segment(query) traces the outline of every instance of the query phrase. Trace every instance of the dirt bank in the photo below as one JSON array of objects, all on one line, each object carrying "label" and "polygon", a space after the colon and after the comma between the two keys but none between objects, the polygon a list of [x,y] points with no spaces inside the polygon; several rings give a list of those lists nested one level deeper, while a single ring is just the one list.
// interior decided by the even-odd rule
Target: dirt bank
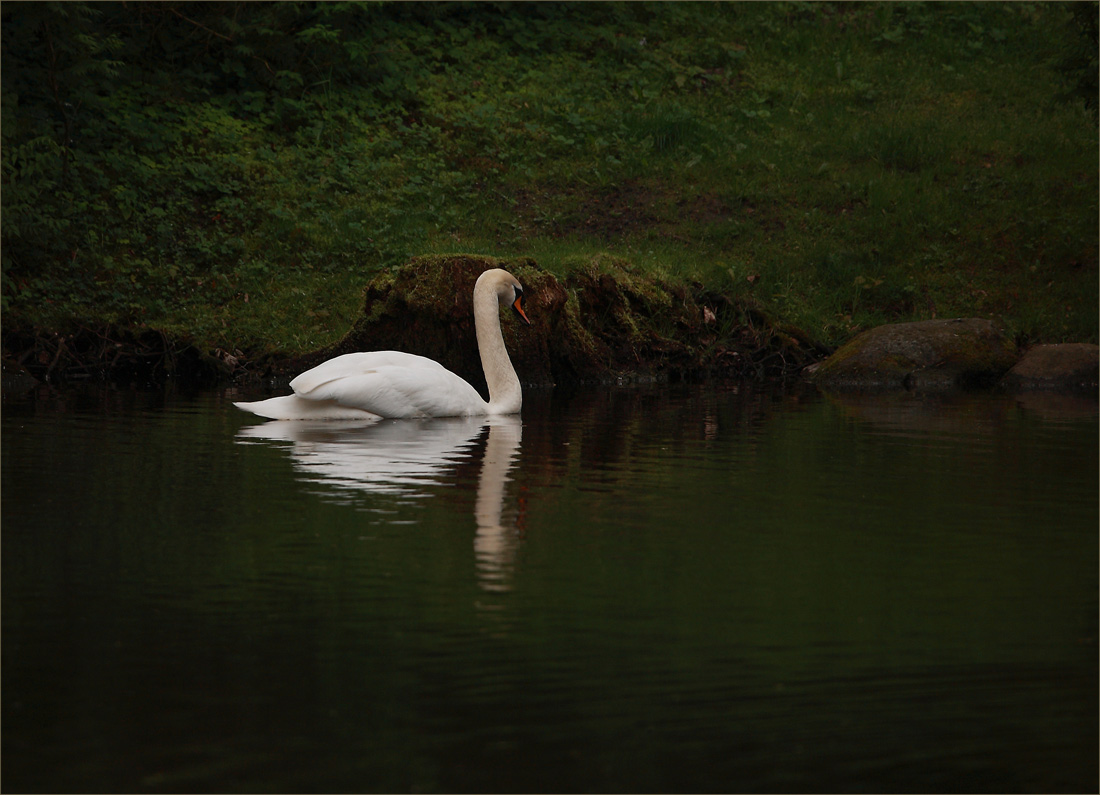
[{"label": "dirt bank", "polygon": [[523,282],[530,327],[504,319],[503,332],[518,375],[528,385],[653,380],[694,380],[712,377],[772,378],[792,375],[828,352],[800,331],[772,320],[760,308],[693,285],[677,284],[633,271],[625,262],[601,257],[560,280],[529,259],[504,260],[481,256],[457,255],[416,258],[396,272],[379,276],[367,286],[362,314],[343,341],[299,359],[272,365],[273,374],[297,372],[332,356],[359,350],[382,349],[406,350],[436,359],[480,388],[484,386],[474,335],[471,295],[477,276],[487,268],[503,267]]},{"label": "dirt bank", "polygon": [[484,256],[419,256],[397,270],[379,275],[365,287],[362,314],[341,342],[301,357],[251,356],[241,350],[202,351],[186,340],[169,338],[153,330],[83,329],[64,335],[29,329],[6,329],[3,340],[5,372],[25,371],[39,380],[89,379],[131,380],[250,381],[291,376],[331,356],[358,350],[397,349],[432,357],[481,388],[484,384],[474,338],[471,297],[474,280],[487,268],[503,266],[523,282],[532,327],[504,321],[504,336],[521,380],[528,385],[655,380],[683,381],[717,377],[778,378],[790,376],[830,352],[801,331],[779,322],[749,300],[734,300],[696,284],[680,284],[635,271],[628,263],[600,256],[561,280],[528,259],[503,260]]}]

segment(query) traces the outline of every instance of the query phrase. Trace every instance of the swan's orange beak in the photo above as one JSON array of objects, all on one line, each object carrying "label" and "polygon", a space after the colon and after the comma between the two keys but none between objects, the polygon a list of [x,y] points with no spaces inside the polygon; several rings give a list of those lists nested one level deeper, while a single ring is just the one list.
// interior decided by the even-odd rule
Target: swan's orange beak
[{"label": "swan's orange beak", "polygon": [[526,325],[532,325],[523,308],[523,294],[517,288],[515,301],[513,302],[512,307],[514,311]]}]

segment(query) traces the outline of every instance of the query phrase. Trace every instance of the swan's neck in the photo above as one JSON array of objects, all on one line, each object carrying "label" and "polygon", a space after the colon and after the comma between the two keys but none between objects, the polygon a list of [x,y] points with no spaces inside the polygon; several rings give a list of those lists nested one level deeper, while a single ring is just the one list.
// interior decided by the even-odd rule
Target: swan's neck
[{"label": "swan's neck", "polygon": [[519,412],[522,399],[521,385],[512,365],[504,342],[500,325],[498,301],[495,288],[486,284],[477,284],[474,296],[474,316],[477,341],[489,393],[489,414],[510,414]]}]

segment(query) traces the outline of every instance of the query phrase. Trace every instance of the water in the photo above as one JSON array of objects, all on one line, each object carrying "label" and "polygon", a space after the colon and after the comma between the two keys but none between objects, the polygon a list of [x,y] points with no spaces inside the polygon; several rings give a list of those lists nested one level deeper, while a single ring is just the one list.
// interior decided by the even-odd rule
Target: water
[{"label": "water", "polygon": [[92,389],[5,396],[2,420],[3,790],[8,791],[632,791],[1095,791],[1098,780],[1098,431],[1096,399],[999,397],[828,399],[802,392],[715,386],[527,393],[521,419],[319,424],[263,423],[232,408],[233,391],[190,393]]}]

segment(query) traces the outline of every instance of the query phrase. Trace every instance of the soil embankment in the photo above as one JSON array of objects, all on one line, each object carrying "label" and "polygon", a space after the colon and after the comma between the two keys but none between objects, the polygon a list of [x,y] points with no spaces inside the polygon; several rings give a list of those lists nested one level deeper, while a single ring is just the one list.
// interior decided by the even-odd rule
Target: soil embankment
[{"label": "soil embankment", "polygon": [[594,262],[560,280],[529,259],[502,260],[478,255],[418,257],[396,272],[379,276],[367,286],[362,314],[345,338],[335,345],[273,368],[280,374],[296,372],[335,355],[358,350],[385,349],[406,350],[436,359],[477,386],[484,386],[474,335],[471,296],[476,276],[489,267],[503,267],[522,281],[531,326],[503,321],[503,333],[519,378],[528,385],[644,380],[689,380],[710,377],[780,377],[792,375],[828,352],[802,332],[774,321],[757,307],[690,285],[675,284],[654,276],[636,274],[625,264],[607,259]]},{"label": "soil embankment", "polygon": [[560,279],[526,258],[508,260],[472,255],[419,256],[398,269],[378,275],[365,288],[362,312],[341,341],[303,356],[248,356],[238,351],[205,351],[149,330],[141,332],[84,329],[70,335],[5,332],[3,370],[6,387],[29,381],[99,378],[119,381],[175,379],[200,383],[288,379],[330,357],[361,350],[400,350],[433,358],[486,392],[474,331],[471,296],[474,282],[486,268],[504,267],[522,281],[531,327],[505,319],[501,327],[517,374],[525,385],[705,380],[709,378],[781,379],[803,372],[822,389],[933,390],[1000,386],[1017,392],[1032,389],[1096,389],[1098,348],[1092,345],[1039,346],[1023,353],[987,319],[932,320],[886,325],[862,333],[833,354],[802,331],[774,319],[752,301],[634,271],[629,264],[607,257],[595,259]]},{"label": "soil embankment", "polygon": [[474,281],[487,268],[503,266],[523,282],[531,327],[505,321],[502,329],[517,372],[526,385],[629,381],[695,380],[710,377],[772,378],[790,376],[830,352],[798,329],[779,323],[754,303],[634,271],[628,264],[602,257],[560,280],[528,258],[504,260],[481,255],[419,256],[397,270],[379,275],[366,286],[362,313],[345,337],[336,344],[300,357],[252,356],[236,351],[203,351],[183,340],[170,339],[151,330],[138,334],[122,329],[83,329],[66,335],[10,329],[4,336],[5,373],[24,372],[40,380],[88,379],[159,380],[168,377],[204,382],[287,378],[329,357],[357,350],[403,350],[436,359],[477,386],[485,386],[474,336],[471,298]]}]

